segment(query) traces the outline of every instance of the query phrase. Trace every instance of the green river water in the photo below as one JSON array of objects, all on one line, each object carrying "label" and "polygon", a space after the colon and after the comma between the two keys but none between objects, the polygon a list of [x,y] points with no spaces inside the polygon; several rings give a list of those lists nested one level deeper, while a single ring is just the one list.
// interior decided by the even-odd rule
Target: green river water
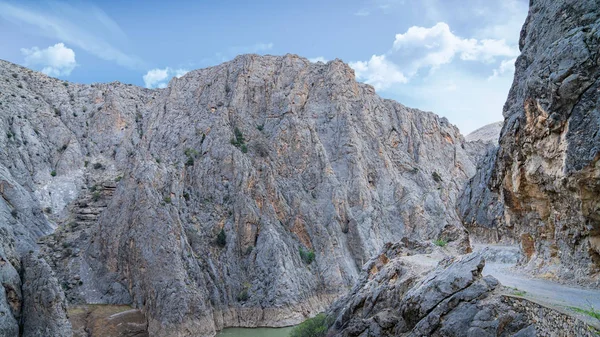
[{"label": "green river water", "polygon": [[288,337],[293,327],[287,327],[285,328],[228,328],[224,329],[215,336],[217,337]]}]

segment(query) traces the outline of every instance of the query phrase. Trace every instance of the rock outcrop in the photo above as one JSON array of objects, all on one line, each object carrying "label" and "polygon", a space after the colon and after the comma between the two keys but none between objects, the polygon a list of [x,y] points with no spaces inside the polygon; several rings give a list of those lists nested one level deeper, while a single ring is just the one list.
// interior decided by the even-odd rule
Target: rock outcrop
[{"label": "rock outcrop", "polygon": [[72,332],[71,325],[67,318],[66,301],[60,285],[53,272],[44,259],[40,258],[31,253],[23,257],[23,267],[24,273],[22,281],[23,306],[22,313],[23,337],[30,337],[63,336],[67,337],[72,336]]},{"label": "rock outcrop", "polygon": [[600,275],[600,127],[600,69],[599,65],[600,33],[600,8],[597,0],[559,1],[532,0],[529,14],[521,33],[520,46],[522,53],[516,62],[515,78],[504,109],[504,123],[497,152],[490,154],[467,188],[459,209],[468,228],[477,228],[484,239],[512,240],[520,243],[528,270],[564,281],[599,285]]},{"label": "rock outcrop", "polygon": [[210,335],[224,326],[289,325],[323,309],[354,283],[363,264],[386,242],[408,237],[424,240],[445,239],[457,253],[470,250],[467,235],[454,209],[459,190],[475,171],[474,161],[481,151],[470,146],[448,120],[378,97],[371,86],[355,82],[354,72],[340,60],[318,65],[291,54],[281,57],[246,55],[216,67],[194,71],[170,83],[166,89],[151,90],[118,83],[83,85],[64,82],[0,61],[0,175],[0,214],[15,241],[15,264],[26,251],[37,249],[36,240],[42,236],[40,253],[52,268],[70,303],[128,304],[140,309],[148,319],[150,336]]},{"label": "rock outcrop", "polygon": [[483,277],[481,273],[485,263],[481,253],[472,253],[459,258],[447,257],[436,266],[422,263],[438,248],[404,240],[404,242],[388,245],[380,254],[365,265],[359,281],[350,293],[332,305],[327,314],[333,322],[328,335],[339,336],[536,336],[535,326],[530,318],[521,311],[515,310],[503,299],[498,281],[490,276]]}]

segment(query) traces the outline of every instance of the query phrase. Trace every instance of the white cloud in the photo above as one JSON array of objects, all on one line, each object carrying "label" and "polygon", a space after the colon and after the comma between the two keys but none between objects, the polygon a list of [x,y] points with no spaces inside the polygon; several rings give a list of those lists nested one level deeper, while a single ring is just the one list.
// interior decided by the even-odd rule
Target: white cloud
[{"label": "white cloud", "polygon": [[168,85],[168,81],[173,77],[177,77],[178,78],[183,76],[189,71],[184,69],[174,69],[167,67],[163,69],[157,68],[149,70],[143,77],[144,83],[147,88],[164,88]]},{"label": "white cloud", "polygon": [[309,58],[308,60],[313,63],[321,62],[323,63],[327,63],[328,61],[328,60],[321,56],[320,56],[313,58]]},{"label": "white cloud", "polygon": [[49,9],[44,10],[28,8],[25,3],[8,3],[0,1],[0,17],[20,25],[25,24],[34,28],[36,34],[60,40],[77,47],[105,60],[114,61],[119,65],[131,68],[140,68],[144,63],[137,57],[123,52],[109,42],[115,37],[123,39],[124,35],[116,23],[109,18],[104,12],[94,6],[81,4],[79,8],[68,4],[49,2]]},{"label": "white cloud", "polygon": [[411,27],[403,33],[396,35],[392,46],[386,53],[373,55],[369,60],[348,63],[354,70],[358,80],[372,85],[385,96],[418,108],[432,111],[448,118],[465,133],[485,124],[497,121],[502,119],[502,107],[511,84],[515,58],[519,55],[516,39],[508,44],[505,39],[462,37],[453,33],[447,23],[440,22],[430,27]]},{"label": "white cloud", "polygon": [[396,83],[406,83],[408,80],[395,64],[387,60],[385,55],[378,56],[374,54],[369,61],[350,62],[349,65],[355,70],[356,78],[365,80],[364,82],[372,85],[377,89],[385,89]]},{"label": "white cloud", "polygon": [[408,66],[405,71],[411,76],[415,74],[422,68],[428,68],[434,71],[442,65],[450,63],[457,54],[461,60],[468,61],[493,62],[496,57],[514,57],[519,54],[518,48],[509,46],[504,40],[485,39],[483,40],[472,39],[464,39],[452,33],[449,26],[445,22],[440,22],[430,28],[412,26],[408,29],[406,33],[396,35],[392,50],[389,54],[394,54],[404,59]]},{"label": "white cloud", "polygon": [[22,48],[21,52],[25,57],[25,65],[30,67],[37,66],[43,67],[41,71],[47,75],[56,77],[61,76],[68,76],[77,65],[75,58],[75,54],[73,50],[67,47],[62,43],[58,43],[45,49],[39,49],[38,47],[26,48]]},{"label": "white cloud", "polygon": [[500,66],[496,69],[493,70],[493,74],[489,77],[490,80],[498,77],[505,74],[509,74],[511,75],[514,73],[515,67],[516,58],[512,58],[514,59],[505,60],[501,62]]},{"label": "white cloud", "polygon": [[514,58],[519,52],[517,47],[508,45],[504,40],[463,38],[452,33],[449,26],[443,21],[429,28],[412,26],[405,33],[396,34],[392,47],[385,55],[373,55],[369,61],[350,62],[350,66],[354,68],[358,79],[373,85],[377,90],[386,89],[395,84],[408,82],[423,69],[431,74],[442,66],[450,63],[457,59],[488,64],[494,63],[498,59]]}]

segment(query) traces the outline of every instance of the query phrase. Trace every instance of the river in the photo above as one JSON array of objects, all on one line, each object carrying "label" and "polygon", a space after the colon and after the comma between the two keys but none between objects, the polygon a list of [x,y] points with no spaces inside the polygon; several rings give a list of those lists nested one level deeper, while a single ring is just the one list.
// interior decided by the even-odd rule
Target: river
[{"label": "river", "polygon": [[293,327],[287,327],[285,328],[228,328],[224,329],[215,336],[217,337],[288,337]]}]

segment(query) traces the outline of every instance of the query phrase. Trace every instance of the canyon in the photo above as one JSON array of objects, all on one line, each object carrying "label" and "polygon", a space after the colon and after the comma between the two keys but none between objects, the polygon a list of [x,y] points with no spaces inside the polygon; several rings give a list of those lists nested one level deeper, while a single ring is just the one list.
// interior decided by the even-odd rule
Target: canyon
[{"label": "canyon", "polygon": [[557,282],[597,288],[600,283],[600,205],[598,49],[600,38],[600,13],[596,0],[566,1],[533,0],[522,33],[513,86],[504,109],[505,120],[465,137],[447,119],[379,97],[371,85],[356,82],[354,71],[341,60],[314,63],[296,55],[273,56],[243,55],[221,65],[189,72],[162,89],[147,89],[118,82],[86,85],[62,81],[5,61],[0,61],[0,277],[0,336],[84,336],[91,335],[140,336],[212,336],[225,327],[291,326],[324,311],[329,318],[329,334],[346,336],[421,335],[458,336],[510,335],[533,336],[561,330],[554,325],[569,321],[574,335],[585,335],[595,327],[578,317],[512,293],[484,272],[485,262],[497,259],[487,250],[472,252],[476,243],[518,245],[518,270]]}]

